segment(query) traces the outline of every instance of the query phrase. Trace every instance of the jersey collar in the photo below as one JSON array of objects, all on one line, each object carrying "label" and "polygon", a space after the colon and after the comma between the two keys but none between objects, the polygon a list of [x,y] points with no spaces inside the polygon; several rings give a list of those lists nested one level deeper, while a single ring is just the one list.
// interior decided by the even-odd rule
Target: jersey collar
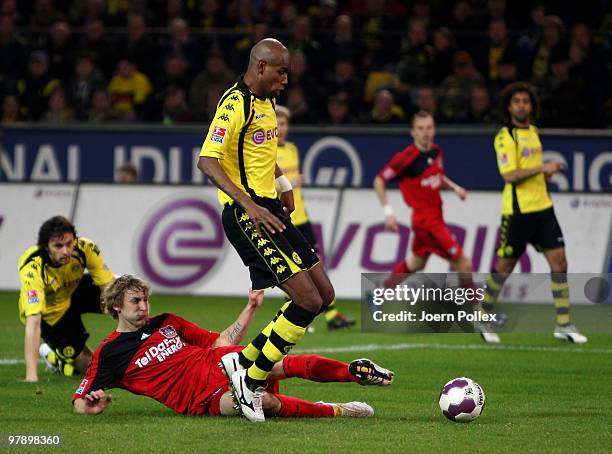
[{"label": "jersey collar", "polygon": [[250,90],[244,81],[244,74],[241,74],[237,83],[239,89],[245,93],[250,95],[260,100],[265,100],[268,98],[264,98],[257,95],[250,91]]}]

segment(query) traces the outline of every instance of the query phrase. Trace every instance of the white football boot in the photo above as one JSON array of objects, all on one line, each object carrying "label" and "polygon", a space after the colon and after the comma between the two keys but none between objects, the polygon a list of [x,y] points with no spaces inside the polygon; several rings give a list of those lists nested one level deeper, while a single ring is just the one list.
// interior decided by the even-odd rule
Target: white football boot
[{"label": "white football boot", "polygon": [[225,373],[229,380],[233,373],[244,368],[239,363],[239,352],[231,352],[223,355],[219,364],[219,365]]},{"label": "white football boot", "polygon": [[346,403],[329,403],[322,401],[316,403],[328,405],[335,407],[338,411],[337,416],[350,417],[370,417],[374,416],[374,410],[371,406],[364,402],[359,402],[355,401]]},{"label": "white football boot", "polygon": [[492,323],[488,322],[475,322],[474,326],[476,330],[480,335],[483,340],[488,343],[500,343],[500,338],[494,329]]},{"label": "white football boot", "polygon": [[391,385],[394,379],[394,372],[379,366],[372,361],[366,358],[352,360],[349,366],[349,373],[359,379],[361,385],[370,385],[387,386]]},{"label": "white football boot", "polygon": [[246,418],[253,422],[264,422],[265,420],[262,403],[265,388],[260,387],[253,391],[248,388],[245,382],[247,371],[244,369],[234,372],[231,376],[230,382],[233,393],[234,400],[238,404],[239,409]]},{"label": "white football boot", "polygon": [[46,371],[53,373],[59,373],[60,371],[57,365],[52,363],[48,358],[49,354],[54,353],[53,351],[47,343],[42,343],[39,348],[39,354],[44,363],[46,367]]},{"label": "white football boot", "polygon": [[588,338],[579,332],[576,327],[572,324],[564,326],[557,325],[552,335],[557,339],[579,344],[583,344],[588,342]]}]

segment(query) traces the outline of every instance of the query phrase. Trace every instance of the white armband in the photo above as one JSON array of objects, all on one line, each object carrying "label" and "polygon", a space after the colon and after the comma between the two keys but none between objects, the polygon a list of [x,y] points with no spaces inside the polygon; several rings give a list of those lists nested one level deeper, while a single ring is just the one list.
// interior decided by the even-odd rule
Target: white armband
[{"label": "white armband", "polygon": [[385,217],[387,217],[395,215],[393,208],[388,204],[387,204],[383,206],[383,210],[385,215]]},{"label": "white armband", "polygon": [[282,193],[284,192],[291,191],[293,188],[288,178],[283,174],[284,175],[282,175],[275,179],[275,186],[277,191]]}]

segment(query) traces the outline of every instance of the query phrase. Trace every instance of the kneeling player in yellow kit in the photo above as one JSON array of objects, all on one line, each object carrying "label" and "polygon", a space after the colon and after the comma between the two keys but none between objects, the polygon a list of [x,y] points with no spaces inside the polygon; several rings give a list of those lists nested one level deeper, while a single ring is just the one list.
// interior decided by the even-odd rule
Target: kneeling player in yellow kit
[{"label": "kneeling player in yellow kit", "polygon": [[[43,223],[39,230],[37,245],[28,248],[19,259],[19,271],[21,286],[19,301],[19,313],[21,321],[25,324],[25,344],[26,382],[38,382],[38,361],[39,351],[49,368],[69,376],[83,373],[89,365],[92,353],[85,344],[89,335],[80,319],[83,313],[101,313],[100,292],[115,276],[104,263],[98,247],[89,239],[77,237],[74,225],[68,219],[57,215]],[[45,341],[39,346],[41,338]]]}]

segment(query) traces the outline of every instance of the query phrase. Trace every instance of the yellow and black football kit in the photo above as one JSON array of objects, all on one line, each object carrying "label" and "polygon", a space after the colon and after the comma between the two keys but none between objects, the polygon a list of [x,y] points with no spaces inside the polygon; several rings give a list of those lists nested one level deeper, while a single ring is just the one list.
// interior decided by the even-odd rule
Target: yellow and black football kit
[{"label": "yellow and black football kit", "polygon": [[[544,173],[539,173],[519,183],[506,183],[503,191],[502,205],[501,237],[498,252],[499,257],[518,257],[523,254],[528,242],[541,251],[564,246],[563,236],[555,215],[552,202],[549,196]],[[501,129],[495,138],[494,143],[499,171],[501,175],[520,169],[531,169],[543,165],[542,146],[538,134],[538,129],[534,126],[523,128],[508,126]]]},{"label": "yellow and black football kit", "polygon": [[277,198],[275,186],[275,169],[277,157],[277,144],[278,130],[273,100],[260,98],[251,93],[241,79],[222,96],[202,148],[200,156],[217,158],[221,167],[233,183],[251,197],[255,203],[268,209],[286,225],[285,231],[272,234],[264,229],[264,237],[259,236],[246,212],[220,189],[217,196],[224,207],[222,219],[226,235],[250,271],[253,289],[263,289],[280,284],[298,272],[312,267],[318,262],[318,258],[308,243],[290,221]]},{"label": "yellow and black football kit", "polygon": [[[552,202],[547,191],[545,175],[540,173],[517,183],[506,183],[503,192],[500,244],[497,253],[501,258],[518,258],[524,253],[527,243],[531,243],[540,252],[565,246],[563,236],[555,215]],[[501,175],[520,169],[532,169],[543,165],[542,147],[536,126],[523,128],[508,126],[501,129],[495,138],[494,145],[497,156],[498,167]],[[569,289],[566,273],[551,273],[551,289],[556,310],[557,324],[562,327],[570,324],[569,307]],[[481,308],[484,313],[491,312],[507,277],[494,270],[486,279],[486,290]]]},{"label": "yellow and black football kit", "polygon": [[[302,192],[300,187],[294,187],[293,190],[295,209],[291,214],[291,219],[293,223],[317,252],[318,246],[311,224],[310,224],[303,199]],[[300,163],[299,152],[294,143],[287,142],[278,146],[277,153],[277,164],[291,182],[300,177]]]},{"label": "yellow and black football kit", "polygon": [[41,323],[41,336],[52,348],[68,359],[76,357],[82,350],[89,335],[81,320],[81,313],[101,313],[100,296],[102,287],[109,283],[114,277],[112,272],[104,263],[100,251],[93,241],[82,237],[76,239],[73,253],[69,263],[58,267],[52,266],[47,253],[38,246],[34,246],[25,251],[19,259],[19,271],[21,286],[19,301],[19,314],[21,322],[25,324],[26,318],[32,315],[40,314],[42,318]]},{"label": "yellow and black football kit", "polygon": [[[219,200],[224,206],[222,218],[225,233],[245,264],[249,268],[253,289],[261,289],[279,285],[300,271],[309,269],[318,263],[318,257],[308,242],[296,228],[284,211],[275,189],[275,172],[277,156],[278,129],[273,99],[259,98],[251,92],[242,79],[226,91],[219,102],[199,156],[217,158],[221,167],[233,183],[251,197],[254,202],[266,208],[283,222],[287,228],[282,232],[271,233],[261,226],[261,235],[257,233],[255,226],[244,209],[223,192],[219,190]],[[274,364],[282,359],[301,338],[316,315],[290,301],[251,343],[241,352],[240,361],[243,366],[248,368],[245,382],[249,388],[254,389],[264,383]]]}]

